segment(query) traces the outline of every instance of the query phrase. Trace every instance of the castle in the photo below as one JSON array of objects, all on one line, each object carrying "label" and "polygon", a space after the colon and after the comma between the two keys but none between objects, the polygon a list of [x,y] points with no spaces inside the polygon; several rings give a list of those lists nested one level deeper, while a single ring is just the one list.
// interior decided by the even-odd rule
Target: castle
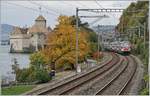
[{"label": "castle", "polygon": [[40,15],[35,19],[35,23],[32,27],[26,28],[14,27],[14,29],[12,33],[11,31],[10,38],[10,52],[32,52],[37,51],[43,48],[44,48],[47,34],[50,32],[51,32],[51,28],[46,26],[46,19],[41,15]]}]

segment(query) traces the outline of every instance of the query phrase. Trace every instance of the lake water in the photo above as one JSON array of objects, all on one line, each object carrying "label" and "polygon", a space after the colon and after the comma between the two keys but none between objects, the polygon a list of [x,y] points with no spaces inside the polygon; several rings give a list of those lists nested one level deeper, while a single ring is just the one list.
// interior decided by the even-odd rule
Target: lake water
[{"label": "lake water", "polygon": [[7,46],[1,46],[0,44],[0,65],[1,67],[0,68],[1,76],[10,76],[11,71],[12,73],[11,67],[12,63],[13,65],[13,59],[16,58],[20,68],[24,68],[29,67],[29,61],[30,63],[29,56],[31,54],[27,54],[15,53],[9,53],[9,48],[11,47]]}]

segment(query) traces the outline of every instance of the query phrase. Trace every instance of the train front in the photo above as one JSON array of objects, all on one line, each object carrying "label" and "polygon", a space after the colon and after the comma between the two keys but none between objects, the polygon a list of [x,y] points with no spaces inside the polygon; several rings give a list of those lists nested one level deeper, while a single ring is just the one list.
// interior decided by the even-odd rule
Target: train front
[{"label": "train front", "polygon": [[131,46],[130,42],[122,42],[120,46],[121,46],[121,51],[120,49],[121,53],[130,53],[131,51]]}]

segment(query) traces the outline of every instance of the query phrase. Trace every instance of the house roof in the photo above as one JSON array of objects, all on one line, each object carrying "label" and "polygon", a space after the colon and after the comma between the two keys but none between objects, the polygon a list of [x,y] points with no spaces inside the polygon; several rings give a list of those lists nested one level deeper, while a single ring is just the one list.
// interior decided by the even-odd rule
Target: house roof
[{"label": "house roof", "polygon": [[14,27],[13,31],[11,32],[12,36],[14,34],[26,34],[28,29],[29,28],[22,28],[15,26],[17,27]]}]

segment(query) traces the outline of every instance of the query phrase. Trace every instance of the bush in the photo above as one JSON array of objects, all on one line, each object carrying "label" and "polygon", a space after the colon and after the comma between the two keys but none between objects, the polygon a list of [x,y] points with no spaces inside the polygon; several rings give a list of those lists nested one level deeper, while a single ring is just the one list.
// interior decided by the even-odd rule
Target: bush
[{"label": "bush", "polygon": [[45,70],[40,70],[42,69],[38,70],[34,70],[30,68],[26,69],[22,69],[19,74],[18,77],[17,81],[20,82],[29,82],[27,83],[32,82],[36,82],[37,81],[39,83],[43,83],[48,82],[51,78],[49,76],[48,72]]},{"label": "bush", "polygon": [[94,53],[93,52],[93,56],[92,54],[94,60],[97,60],[99,55],[99,59],[103,57],[103,56],[102,52],[98,52],[98,51]]},{"label": "bush", "polygon": [[27,69],[24,69],[20,70],[20,71],[17,77],[17,81],[20,82],[25,82],[28,76],[28,72]]},{"label": "bush", "polygon": [[48,73],[47,71],[43,70],[38,70],[36,73],[36,79],[37,79],[39,83],[43,83],[48,82],[51,78]]},{"label": "bush", "polygon": [[36,80],[35,76],[35,72],[30,68],[26,69],[24,69],[20,70],[20,72],[17,77],[17,81],[20,82],[34,82]]},{"label": "bush", "polygon": [[73,65],[68,63],[64,64],[63,68],[64,66],[64,70],[72,70],[73,69]]},{"label": "bush", "polygon": [[142,89],[142,91],[140,93],[140,95],[149,95],[149,89],[147,88],[146,88]]},{"label": "bush", "polygon": [[21,83],[27,82],[29,83],[34,82],[43,83],[47,82],[51,79],[47,71],[45,70],[47,70],[46,67],[46,61],[43,55],[39,52],[35,53],[30,56],[31,63],[30,61],[30,67],[28,68],[20,69],[20,70],[16,72],[17,81]]}]

